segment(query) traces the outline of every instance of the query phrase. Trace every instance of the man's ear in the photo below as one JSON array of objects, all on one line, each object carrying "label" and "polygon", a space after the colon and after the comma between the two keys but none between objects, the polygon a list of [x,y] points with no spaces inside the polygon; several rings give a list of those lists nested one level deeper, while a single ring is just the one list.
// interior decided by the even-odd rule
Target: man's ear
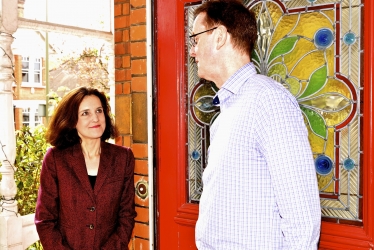
[{"label": "man's ear", "polygon": [[217,33],[216,40],[216,47],[217,51],[219,49],[228,42],[228,32],[226,27],[222,25],[219,25],[217,28],[217,30],[216,35]]}]

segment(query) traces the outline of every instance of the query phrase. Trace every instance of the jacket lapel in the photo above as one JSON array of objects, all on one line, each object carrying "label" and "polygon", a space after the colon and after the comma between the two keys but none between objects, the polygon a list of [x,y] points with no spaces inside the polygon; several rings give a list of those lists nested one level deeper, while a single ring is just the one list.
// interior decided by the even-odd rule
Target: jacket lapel
[{"label": "jacket lapel", "polygon": [[107,143],[103,142],[101,142],[101,148],[100,161],[99,166],[98,173],[94,189],[94,194],[97,195],[100,189],[104,183],[107,177],[109,168],[111,168],[111,161],[112,157],[110,157],[111,153],[109,149],[109,147]]},{"label": "jacket lapel", "polygon": [[75,173],[79,180],[82,186],[93,199],[93,191],[91,185],[89,181],[84,157],[80,144],[77,144],[72,147],[71,146],[72,153],[71,151],[67,158],[69,164]]}]

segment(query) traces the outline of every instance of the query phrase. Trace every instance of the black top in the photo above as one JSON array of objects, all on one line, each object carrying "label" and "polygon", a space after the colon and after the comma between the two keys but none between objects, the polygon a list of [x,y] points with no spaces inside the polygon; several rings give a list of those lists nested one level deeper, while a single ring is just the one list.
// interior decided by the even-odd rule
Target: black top
[{"label": "black top", "polygon": [[97,176],[88,175],[90,183],[91,183],[92,189],[94,189],[95,184]]}]

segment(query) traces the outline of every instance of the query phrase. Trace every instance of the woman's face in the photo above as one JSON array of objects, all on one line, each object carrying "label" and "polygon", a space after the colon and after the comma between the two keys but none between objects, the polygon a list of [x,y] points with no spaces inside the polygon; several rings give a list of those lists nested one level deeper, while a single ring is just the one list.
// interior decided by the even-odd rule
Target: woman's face
[{"label": "woman's face", "polygon": [[78,134],[82,141],[96,139],[100,139],[103,134],[105,130],[106,125],[104,111],[100,100],[97,96],[93,95],[88,96],[84,97],[79,107],[78,112],[78,119],[76,127]]}]

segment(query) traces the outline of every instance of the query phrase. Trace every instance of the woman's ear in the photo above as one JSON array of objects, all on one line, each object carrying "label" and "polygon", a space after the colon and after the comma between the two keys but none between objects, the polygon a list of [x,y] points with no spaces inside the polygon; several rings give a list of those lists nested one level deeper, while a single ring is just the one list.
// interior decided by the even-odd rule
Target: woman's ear
[{"label": "woman's ear", "polygon": [[217,36],[216,41],[216,49],[218,50],[223,46],[225,45],[228,40],[228,35],[227,28],[225,26],[221,25],[220,24],[217,28],[217,33],[216,31]]}]

